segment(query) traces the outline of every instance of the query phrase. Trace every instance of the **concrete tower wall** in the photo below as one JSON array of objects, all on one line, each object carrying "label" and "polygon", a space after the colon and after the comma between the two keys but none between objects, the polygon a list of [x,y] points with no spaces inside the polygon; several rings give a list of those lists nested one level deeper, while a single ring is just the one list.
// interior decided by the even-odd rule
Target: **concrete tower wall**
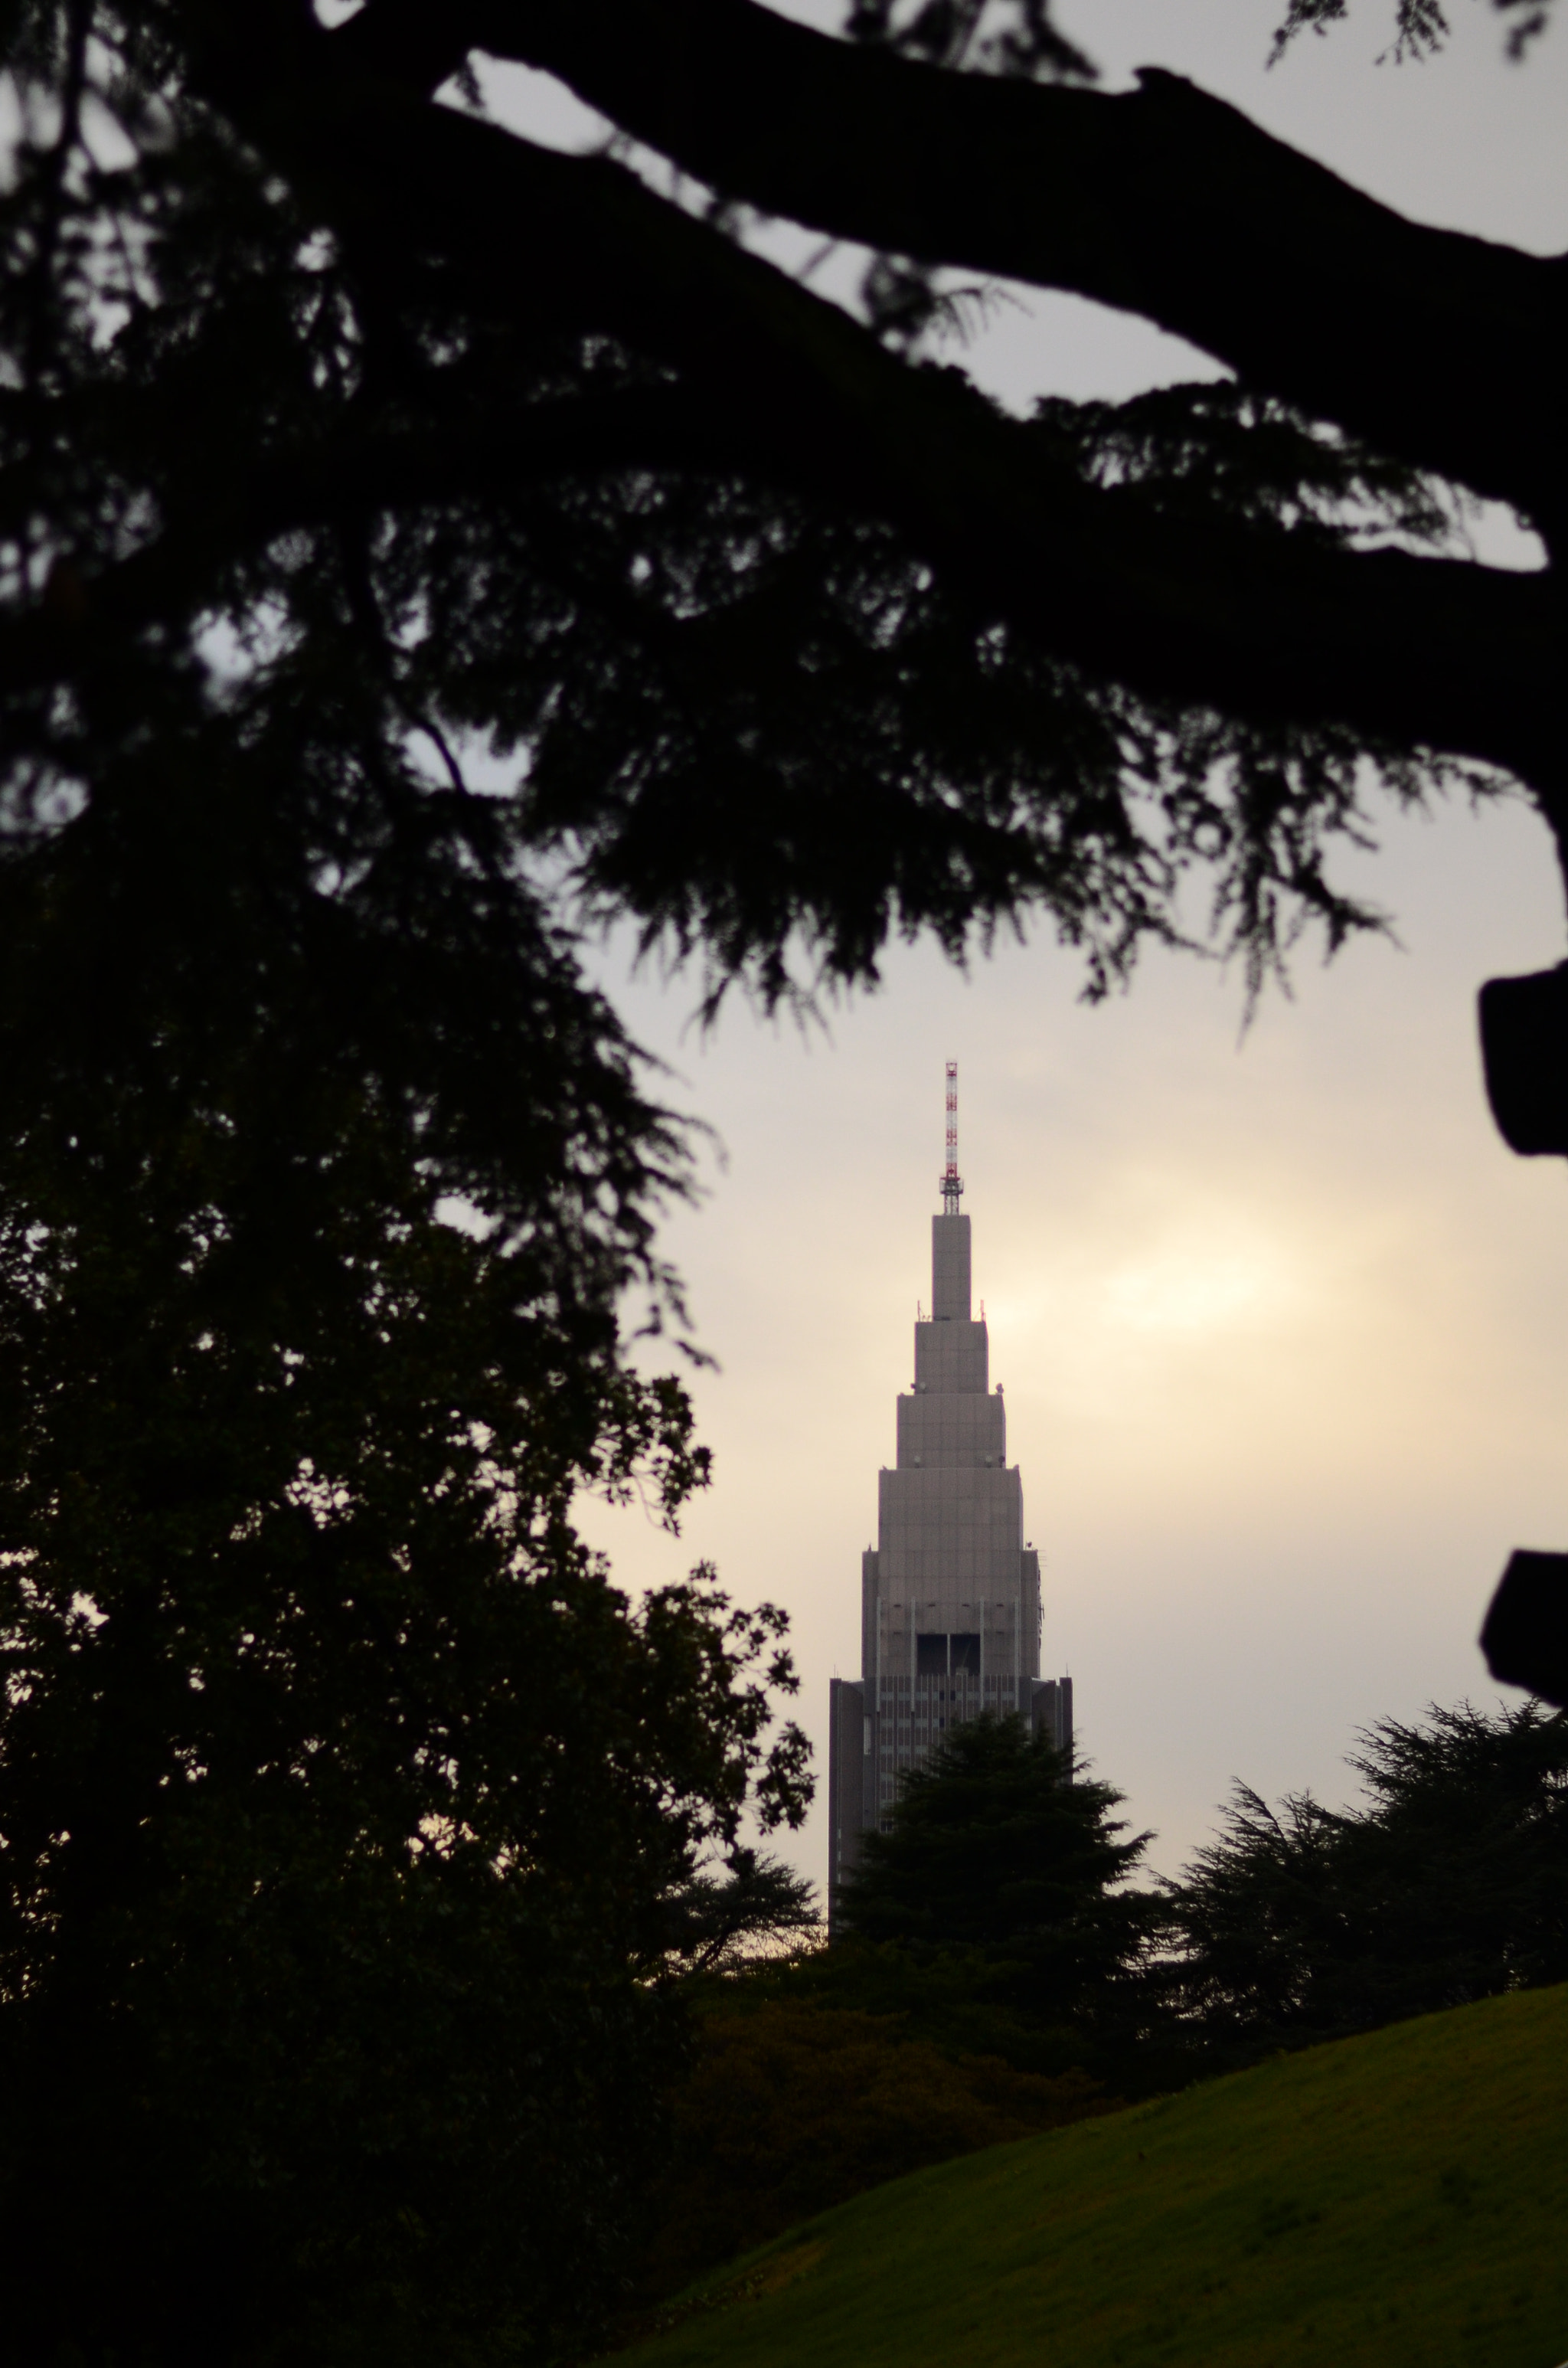
[{"label": "concrete tower wall", "polygon": [[1042,1604],[1040,1559],[1037,1549],[1026,1548],[1020,1557],[1020,1633],[1025,1640],[1019,1672],[1020,1677],[1038,1681],[1040,1674],[1042,1623]]},{"label": "concrete tower wall", "polygon": [[1033,1691],[1032,1725],[1035,1732],[1045,1735],[1055,1749],[1070,1759],[1073,1747],[1073,1679],[1069,1675],[1059,1679],[1038,1682]]},{"label": "concrete tower wall", "polygon": [[965,1214],[939,1214],[932,1218],[932,1315],[937,1321],[969,1321],[971,1314],[971,1219]]},{"label": "concrete tower wall", "polygon": [[854,1866],[859,1835],[874,1814],[869,1816],[868,1771],[871,1759],[869,1724],[866,1716],[863,1684],[856,1681],[834,1679],[830,1688],[828,1801],[830,1826],[830,1926],[836,1888]]},{"label": "concrete tower wall", "polygon": [[1005,1588],[1015,1593],[1019,1584],[1019,1554],[1023,1544],[1021,1478],[1016,1468],[995,1469],[943,1465],[929,1469],[883,1470],[879,1476],[880,1571],[882,1594],[912,1591],[932,1597],[964,1597]]},{"label": "concrete tower wall", "polygon": [[949,1318],[915,1324],[915,1395],[985,1394],[988,1387],[988,1349],[986,1326],[983,1323]]},{"label": "concrete tower wall", "polygon": [[897,1401],[897,1465],[900,1470],[940,1466],[969,1469],[1000,1467],[1006,1464],[1006,1423],[1004,1401],[999,1394],[944,1393],[937,1395],[902,1395]]},{"label": "concrete tower wall", "polygon": [[875,1671],[877,1661],[881,1585],[880,1573],[881,1556],[876,1549],[869,1549],[862,1555],[861,1622],[861,1660],[863,1673]]}]

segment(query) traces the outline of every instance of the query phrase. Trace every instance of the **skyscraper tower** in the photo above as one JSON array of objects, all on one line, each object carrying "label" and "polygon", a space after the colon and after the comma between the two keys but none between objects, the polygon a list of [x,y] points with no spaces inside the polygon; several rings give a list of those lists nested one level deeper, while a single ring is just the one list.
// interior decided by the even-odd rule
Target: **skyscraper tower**
[{"label": "skyscraper tower", "polygon": [[836,1887],[854,1865],[861,1831],[887,1821],[901,1776],[928,1757],[949,1726],[986,1711],[1017,1714],[1064,1750],[1072,1741],[1072,1679],[1040,1680],[1040,1558],[1024,1540],[1020,1473],[1006,1462],[1004,1392],[989,1385],[987,1327],[971,1315],[971,1219],[958,1208],[963,1190],[957,1156],[957,1063],[947,1064],[947,1160],[938,1184],[943,1212],[932,1218],[932,1291],[929,1318],[916,1315],[914,1387],[897,1399],[896,1464],[880,1472],[878,1544],[862,1557],[862,1676],[832,1682],[830,1737],[830,1923]]}]

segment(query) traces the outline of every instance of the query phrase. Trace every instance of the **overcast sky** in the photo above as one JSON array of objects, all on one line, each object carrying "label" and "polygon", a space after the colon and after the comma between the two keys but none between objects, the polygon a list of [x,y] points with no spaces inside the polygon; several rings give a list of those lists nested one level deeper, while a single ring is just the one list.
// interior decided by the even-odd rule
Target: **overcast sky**
[{"label": "overcast sky", "polygon": [[[1521,805],[1385,821],[1379,854],[1343,870],[1396,916],[1400,942],[1359,942],[1328,969],[1303,949],[1291,1002],[1271,995],[1244,1037],[1240,978],[1175,956],[1146,960],[1127,996],[1085,1008],[1077,963],[1042,934],[957,974],[927,947],[893,952],[881,993],[849,1003],[809,1037],[735,1006],[707,1042],[689,1025],[697,982],[631,976],[612,950],[606,973],[635,1033],[671,1063],[670,1098],[716,1127],[728,1165],[705,1160],[706,1203],[668,1225],[701,1340],[722,1366],[694,1383],[716,1480],[673,1543],[639,1513],[587,1516],[627,1583],[641,1587],[710,1556],[736,1597],[787,1605],[803,1681],[798,1713],[825,1756],[827,1679],[857,1671],[859,1551],[874,1538],[877,1467],[893,1458],[893,1397],[910,1378],[915,1298],[928,1295],[928,1223],[941,1156],[943,1060],[961,1061],[961,1156],[977,1280],[1046,1586],[1044,1670],[1074,1674],[1081,1738],[1172,1873],[1210,1829],[1232,1779],[1342,1799],[1357,1725],[1463,1696],[1494,1701],[1473,1640],[1485,1599],[1512,1545],[1568,1546],[1568,1180],[1562,1163],[1514,1159],[1491,1129],[1480,1085],[1472,997],[1483,977],[1551,963],[1565,951],[1562,893],[1541,825]],[[1551,253],[1568,244],[1567,26],[1512,68],[1493,11],[1462,1],[1450,51],[1421,66],[1377,65],[1391,28],[1376,4],[1266,73],[1271,0],[1078,0],[1062,19],[1117,83],[1144,62],[1184,71],[1358,183],[1418,217]],[[1002,309],[966,364],[1015,404],[1043,392],[1116,395],[1208,369],[1176,342],[1085,302],[1034,294]],[[494,86],[518,120],[574,139],[581,120],[531,77]],[[1486,548],[1528,562],[1507,519],[1491,521]],[[791,1851],[821,1876],[820,1814]]]}]

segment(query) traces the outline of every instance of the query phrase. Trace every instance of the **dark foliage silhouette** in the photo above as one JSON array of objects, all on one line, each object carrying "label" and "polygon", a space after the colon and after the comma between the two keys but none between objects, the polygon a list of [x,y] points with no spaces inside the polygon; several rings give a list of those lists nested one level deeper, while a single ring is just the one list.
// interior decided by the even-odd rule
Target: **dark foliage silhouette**
[{"label": "dark foliage silhouette", "polygon": [[[552,915],[551,881],[777,997],[798,977],[867,978],[890,931],[929,929],[949,949],[1031,907],[1084,951],[1093,987],[1180,928],[1194,870],[1255,984],[1314,917],[1334,942],[1368,919],[1332,876],[1373,775],[1399,796],[1512,774],[1562,832],[1560,578],[1471,564],[1449,531],[1465,491],[1515,505],[1553,551],[1563,516],[1559,266],[1405,222],[1168,74],[1106,97],[1043,7],[862,8],[838,40],[734,0],[371,0],[333,28],[301,0],[6,0],[0,45],[19,134],[0,204],[0,1554],[4,2272],[8,2328],[36,2356],[469,2361],[542,2344],[603,2287],[668,2073],[665,1987],[750,1786],[769,1816],[800,1809],[800,1749],[763,1741],[771,1621],[739,1622],[699,1585],[631,1613],[570,1531],[573,1488],[644,1486],[670,1512],[702,1473],[678,1384],[637,1378],[622,1325],[680,1320],[651,1235],[680,1145]],[[1063,288],[1138,312],[1216,356],[1235,383],[1007,419],[921,343],[973,272]],[[932,1827],[937,1923],[879,1943],[931,1986],[958,1955],[990,1964],[1016,2018],[1076,2015],[1138,1945],[1102,1805],[1093,1831],[1037,1803],[1019,1830],[1064,1855],[966,1932]],[[481,118],[472,72],[486,57],[551,72],[684,180],[678,194],[611,155],[560,156]],[[821,299],[745,246],[756,211],[873,251],[861,317]]]},{"label": "dark foliage silhouette", "polygon": [[1122,1796],[1069,1763],[1015,1719],[987,1715],[949,1731],[939,1752],[903,1782],[887,1830],[866,1834],[858,1864],[840,1894],[846,1941],[801,1968],[800,1983],[828,2003],[907,2016],[911,2028],[952,2051],[998,2055],[1042,2075],[1082,2066],[1119,2089],[1152,2083],[1153,2061],[1140,2072],[1134,2060],[1146,2032],[1145,1958],[1159,1912],[1156,1896],[1130,1886],[1150,1837],[1131,1836],[1113,1814]]},{"label": "dark foliage silhouette", "polygon": [[770,1692],[792,1683],[775,1613],[733,1613],[704,1574],[631,1607],[570,1526],[574,1489],[642,1490],[671,1517],[706,1470],[681,1389],[623,1363],[617,1303],[637,1281],[668,1298],[649,1243],[653,1198],[681,1173],[671,1123],[639,1094],[620,1031],[500,870],[483,886],[485,816],[449,799],[410,800],[369,872],[324,888],[330,796],[306,768],[275,776],[276,802],[155,749],[73,825],[0,867],[0,2281],[17,2357],[173,2363],[511,2359],[613,2303],[683,2043],[679,2000],[653,1975],[687,1948],[694,1885],[710,1889],[748,1799],[771,1821],[801,1813],[803,1746],[791,1730],[769,1742]]},{"label": "dark foliage silhouette", "polygon": [[[1335,939],[1366,917],[1324,869],[1336,837],[1361,833],[1364,760],[1412,797],[1454,763],[1517,775],[1560,821],[1557,576],[1476,566],[1451,540],[1457,488],[1513,503],[1551,543],[1562,505],[1554,387],[1563,333],[1551,264],[1407,222],[1168,74],[1104,97],[1041,7],[858,12],[849,41],[807,31],[745,0],[370,1],[333,31],[298,0],[249,8],[13,1],[5,50],[29,131],[0,213],[0,336],[12,374],[0,423],[0,681],[14,826],[64,827],[82,796],[101,800],[137,734],[226,788],[243,757],[359,780],[323,860],[356,879],[397,796],[418,801],[486,746],[509,784],[487,823],[499,858],[547,849],[608,904],[780,992],[795,944],[842,978],[868,974],[888,929],[931,928],[948,944],[1034,904],[1085,951],[1097,982],[1177,925],[1182,875],[1210,870],[1219,932],[1259,974],[1314,914]],[[1006,419],[949,368],[800,286],[736,240],[753,208],[878,250],[888,273],[998,272],[1137,310],[1223,360],[1236,381]],[[608,156],[557,155],[479,118],[460,98],[485,56],[551,72],[712,200],[684,206]]]},{"label": "dark foliage silhouette", "polygon": [[661,2222],[643,2272],[650,2292],[672,2294],[699,2273],[875,2185],[961,2153],[1008,2142],[1112,2109],[1099,2084],[1079,2069],[1051,2078],[1027,2072],[1002,2059],[951,2053],[909,2032],[901,2019],[773,1996],[716,2008],[702,2020],[693,2066],[675,2094],[675,2146]]},{"label": "dark foliage silhouette", "polygon": [[1221,1837],[1199,1854],[1173,1894],[1180,2008],[1204,2040],[1228,2058],[1331,2038],[1509,1990],[1568,1979],[1568,1719],[1528,1705],[1489,1716],[1467,1705],[1432,1711],[1421,1725],[1380,1721],[1352,1760],[1369,1796],[1361,1807],[1331,1812],[1307,1794],[1289,1796],[1277,1810],[1240,1785]]}]

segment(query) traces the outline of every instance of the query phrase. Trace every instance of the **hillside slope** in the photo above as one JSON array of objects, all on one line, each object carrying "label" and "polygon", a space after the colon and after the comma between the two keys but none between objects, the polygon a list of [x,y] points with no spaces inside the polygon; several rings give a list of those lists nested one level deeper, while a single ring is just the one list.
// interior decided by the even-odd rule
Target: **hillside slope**
[{"label": "hillside slope", "polygon": [[1483,2002],[1300,2055],[1113,2116],[960,2159],[891,2183],[793,2232],[719,2279],[675,2328],[619,2357],[630,2368],[1552,2368],[1568,2360],[1568,1987]]}]

